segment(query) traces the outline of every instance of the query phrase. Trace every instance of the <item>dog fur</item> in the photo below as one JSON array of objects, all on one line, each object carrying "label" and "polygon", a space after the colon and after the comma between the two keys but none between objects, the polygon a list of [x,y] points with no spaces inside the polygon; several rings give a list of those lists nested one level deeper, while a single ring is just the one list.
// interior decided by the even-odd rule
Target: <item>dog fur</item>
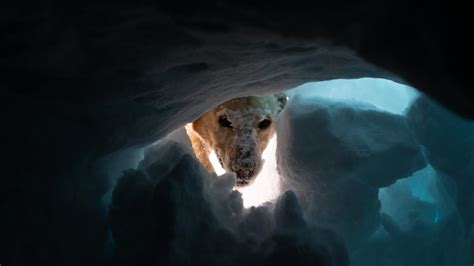
[{"label": "dog fur", "polygon": [[213,108],[185,127],[191,141],[194,152],[197,158],[206,169],[210,172],[214,172],[214,168],[209,160],[209,153],[214,150],[223,168],[228,172],[235,172],[237,177],[237,185],[246,185],[251,183],[260,170],[262,165],[262,160],[261,155],[275,131],[275,123],[278,115],[287,103],[287,97],[282,94],[276,94],[264,96],[250,96],[237,98],[229,100]]}]

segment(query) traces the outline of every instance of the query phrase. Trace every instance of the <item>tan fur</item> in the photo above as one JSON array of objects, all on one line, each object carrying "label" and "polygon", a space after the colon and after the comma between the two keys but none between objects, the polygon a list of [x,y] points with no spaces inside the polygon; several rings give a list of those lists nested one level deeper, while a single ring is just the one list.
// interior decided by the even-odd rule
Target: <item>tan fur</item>
[{"label": "tan fur", "polygon": [[[250,183],[261,167],[261,154],[266,147],[270,139],[274,133],[274,123],[279,113],[286,103],[286,96],[282,95],[270,95],[266,96],[251,96],[238,98],[227,101],[215,107],[185,127],[191,142],[196,156],[201,163],[209,172],[213,172],[214,170],[209,160],[209,155],[212,149],[220,159],[224,169],[227,171],[232,171],[236,172],[239,185],[244,185]],[[259,125],[265,118],[271,121],[270,125],[266,129],[259,128]],[[223,126],[219,121],[222,116],[225,116],[227,120],[231,123],[230,127]]]}]

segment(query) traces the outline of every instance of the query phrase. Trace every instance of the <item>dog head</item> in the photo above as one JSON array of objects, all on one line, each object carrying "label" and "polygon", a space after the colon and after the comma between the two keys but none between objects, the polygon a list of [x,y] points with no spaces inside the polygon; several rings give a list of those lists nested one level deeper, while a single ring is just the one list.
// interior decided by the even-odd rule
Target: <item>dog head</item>
[{"label": "dog head", "polygon": [[287,99],[285,95],[281,94],[261,96],[251,96],[232,99],[217,106],[193,122],[193,130],[198,133],[202,140],[210,149],[214,150],[223,168],[229,172],[235,172],[237,177],[237,185],[246,185],[252,182],[262,167],[262,153],[275,131],[274,124],[278,115],[286,104]]}]

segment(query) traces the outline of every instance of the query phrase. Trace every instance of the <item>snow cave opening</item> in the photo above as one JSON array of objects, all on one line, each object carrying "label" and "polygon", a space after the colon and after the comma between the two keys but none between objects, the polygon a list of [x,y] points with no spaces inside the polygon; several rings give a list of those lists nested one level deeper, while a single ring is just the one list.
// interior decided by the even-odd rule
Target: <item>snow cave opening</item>
[{"label": "snow cave opening", "polygon": [[[283,92],[289,99],[290,105],[293,98],[297,97],[307,103],[316,102],[319,98],[332,100],[336,102],[348,102],[356,106],[361,104],[370,106],[384,112],[388,112],[401,115],[408,106],[420,94],[414,88],[385,79],[367,78],[359,79],[340,79],[318,82],[310,82],[289,90]],[[253,206],[258,206],[270,201],[274,201],[279,196],[283,189],[280,183],[280,176],[277,169],[277,147],[278,131],[271,139],[267,147],[262,154],[263,166],[260,172],[251,185],[235,188],[242,194],[243,204],[245,208],[249,208]],[[220,164],[214,151],[211,151],[209,158],[213,166],[217,176],[223,175],[225,171]],[[171,138],[187,144],[189,148],[187,138],[180,127],[165,138]]]},{"label": "snow cave opening", "polygon": [[[219,226],[236,234],[239,240],[260,243],[280,227],[305,228],[309,225],[329,229],[341,238],[353,265],[387,265],[395,260],[401,263],[415,261],[422,265],[446,265],[432,263],[449,259],[451,265],[462,265],[469,260],[469,226],[472,216],[469,212],[474,205],[468,195],[472,184],[465,175],[471,171],[474,163],[468,156],[470,150],[447,159],[445,153],[456,153],[460,146],[474,147],[474,123],[458,117],[409,86],[383,79],[363,78],[359,79],[342,79],[307,83],[284,92],[288,97],[288,102],[276,121],[276,133],[263,153],[264,165],[251,186],[235,187],[235,174],[224,172],[213,152],[210,157],[216,173],[210,175],[196,159],[188,155],[193,153],[184,125],[147,147],[125,152],[111,160],[109,171],[119,176],[124,169],[131,168],[139,172],[125,172],[118,181],[113,195],[109,194],[105,202],[114,202],[126,180],[144,175],[134,189],[142,182],[153,184],[167,183],[167,187],[177,186],[170,195],[175,205],[180,205],[179,219],[202,219],[209,222],[200,212],[212,211]],[[446,140],[446,133],[439,130],[443,124],[460,130],[448,133],[460,139],[454,148],[439,143]],[[441,250],[442,258],[432,258],[425,254]],[[332,251],[339,250],[339,242],[330,240],[328,245],[335,245]],[[454,164],[463,171],[458,173],[449,168],[449,164]],[[438,243],[439,239],[452,239],[451,243]],[[423,244],[412,244],[414,238],[423,240]],[[188,196],[196,202],[182,202]],[[195,230],[185,225],[181,230]],[[199,177],[190,182],[189,175]],[[420,251],[415,254],[406,247]],[[201,193],[193,194],[196,188]],[[399,256],[394,260],[394,251]]]}]

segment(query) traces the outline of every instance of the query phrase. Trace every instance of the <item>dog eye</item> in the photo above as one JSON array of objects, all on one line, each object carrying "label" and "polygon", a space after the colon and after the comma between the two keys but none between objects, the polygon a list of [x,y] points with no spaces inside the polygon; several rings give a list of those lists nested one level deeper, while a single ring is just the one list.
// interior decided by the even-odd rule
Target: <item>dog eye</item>
[{"label": "dog eye", "polygon": [[264,129],[268,128],[271,124],[271,120],[267,119],[262,120],[258,125],[258,128],[263,129]]},{"label": "dog eye", "polygon": [[220,126],[228,128],[233,128],[232,125],[231,121],[228,120],[226,116],[220,116],[218,121],[220,125]]}]

